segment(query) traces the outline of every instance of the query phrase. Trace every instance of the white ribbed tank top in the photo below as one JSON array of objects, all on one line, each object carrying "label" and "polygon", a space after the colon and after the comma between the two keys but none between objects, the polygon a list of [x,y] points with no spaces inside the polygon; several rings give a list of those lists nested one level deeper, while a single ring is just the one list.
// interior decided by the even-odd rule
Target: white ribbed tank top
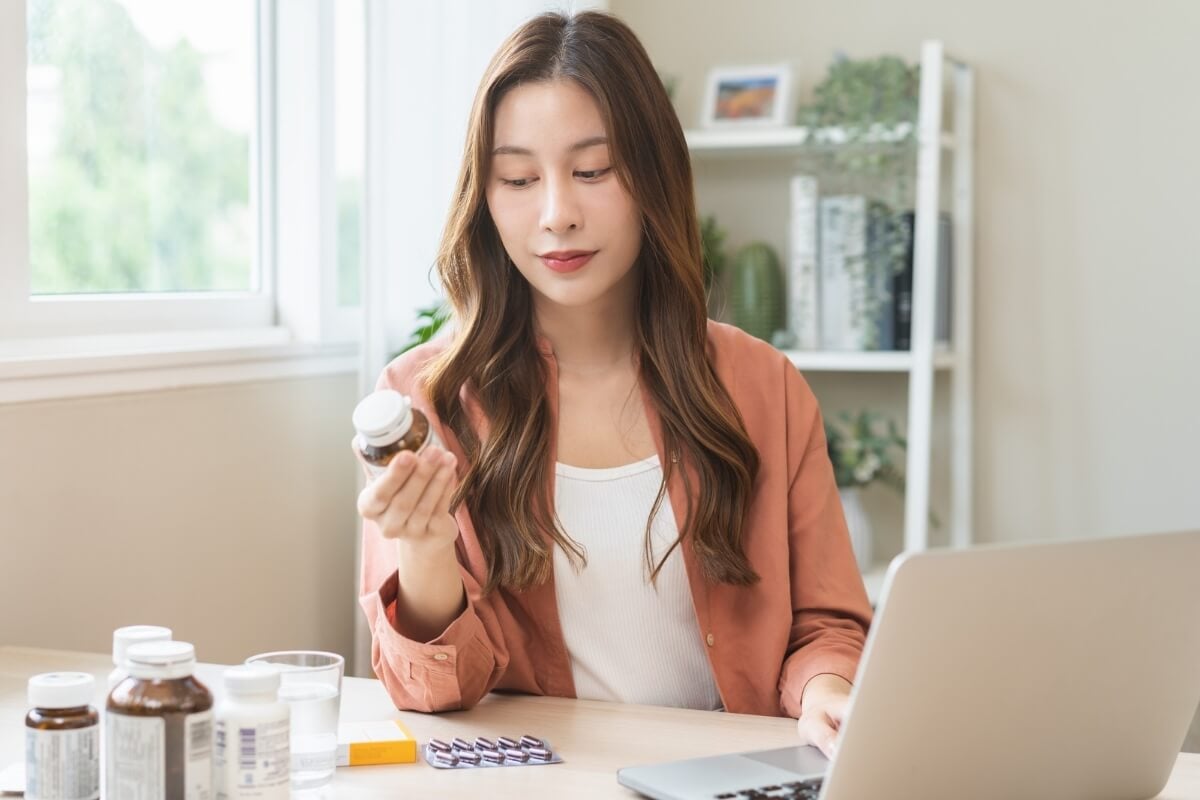
[{"label": "white ribbed tank top", "polygon": [[[555,548],[554,563],[557,604],[578,698],[712,710],[722,707],[695,614],[681,550],[675,548],[652,586],[644,554],[645,525],[663,477],[658,456],[615,468],[593,469],[556,464],[555,508],[566,533],[585,548],[587,564],[577,572],[561,548]],[[651,529],[656,562],[677,537],[677,527],[669,497],[665,497]]]}]

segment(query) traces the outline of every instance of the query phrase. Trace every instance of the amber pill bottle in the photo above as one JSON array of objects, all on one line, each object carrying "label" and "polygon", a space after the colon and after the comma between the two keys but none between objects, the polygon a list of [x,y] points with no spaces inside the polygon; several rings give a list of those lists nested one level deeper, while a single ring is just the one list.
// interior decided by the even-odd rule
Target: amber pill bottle
[{"label": "amber pill bottle", "polygon": [[99,786],[100,733],[99,714],[91,704],[96,688],[95,678],[88,673],[58,672],[34,676],[28,683],[28,697],[31,708],[25,719],[26,737],[26,784],[25,797],[29,800],[96,800],[100,797]]},{"label": "amber pill bottle", "polygon": [[413,407],[410,398],[394,390],[378,390],[360,401],[353,414],[353,423],[357,431],[356,444],[370,473],[375,476],[383,472],[394,457],[405,450],[418,454],[429,444],[444,447],[425,414]]},{"label": "amber pill bottle", "polygon": [[192,644],[175,640],[134,644],[127,652],[125,664],[130,676],[117,684],[108,696],[105,732],[106,798],[137,797],[160,797],[166,800],[212,800],[213,698],[208,688],[194,678],[195,652]]}]

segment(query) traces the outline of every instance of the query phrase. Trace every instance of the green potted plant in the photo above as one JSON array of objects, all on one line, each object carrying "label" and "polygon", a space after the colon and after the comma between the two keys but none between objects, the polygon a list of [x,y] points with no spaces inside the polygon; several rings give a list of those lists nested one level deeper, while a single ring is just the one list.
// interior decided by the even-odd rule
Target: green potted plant
[{"label": "green potted plant", "polygon": [[905,455],[907,441],[899,435],[895,421],[876,412],[864,409],[856,413],[842,411],[833,421],[827,420],[825,426],[828,448],[852,543],[860,569],[865,572],[872,566],[873,535],[869,518],[862,504],[861,490],[876,481],[903,494],[905,483],[900,464]]}]

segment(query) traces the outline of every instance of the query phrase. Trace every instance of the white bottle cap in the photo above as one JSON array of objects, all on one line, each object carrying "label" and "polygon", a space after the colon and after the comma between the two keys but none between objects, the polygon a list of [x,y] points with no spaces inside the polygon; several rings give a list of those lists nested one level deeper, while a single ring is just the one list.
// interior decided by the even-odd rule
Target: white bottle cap
[{"label": "white bottle cap", "polygon": [[35,708],[56,709],[74,708],[90,705],[95,692],[95,679],[91,674],[78,672],[58,672],[36,675],[28,680],[28,703]]},{"label": "white bottle cap", "polygon": [[267,665],[250,665],[232,667],[224,671],[223,676],[225,688],[230,694],[239,696],[268,694],[274,696],[278,693],[281,680],[279,670]]},{"label": "white bottle cap", "polygon": [[166,627],[149,625],[132,625],[116,629],[113,634],[113,664],[118,667],[123,666],[127,651],[131,645],[144,642],[159,641],[169,641],[172,637],[172,630]]},{"label": "white bottle cap", "polygon": [[126,666],[131,676],[140,679],[176,679],[191,676],[196,663],[194,646],[190,643],[174,641],[158,641],[135,644],[128,648]]},{"label": "white bottle cap", "polygon": [[395,390],[381,390],[372,393],[360,401],[353,413],[352,420],[355,427],[366,442],[374,446],[383,447],[394,443],[407,433],[412,423],[411,399]]}]

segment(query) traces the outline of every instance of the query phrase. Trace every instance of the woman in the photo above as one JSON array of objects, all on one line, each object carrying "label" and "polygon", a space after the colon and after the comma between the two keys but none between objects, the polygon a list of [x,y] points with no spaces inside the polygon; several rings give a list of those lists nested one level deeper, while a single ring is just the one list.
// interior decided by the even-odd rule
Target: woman
[{"label": "woman", "polygon": [[457,190],[438,256],[438,270],[458,323],[452,337],[411,350],[388,366],[379,383],[411,395],[449,449],[399,456],[358,498],[365,522],[361,602],[373,630],[373,666],[399,708],[432,711],[470,707],[492,689],[797,717],[801,738],[832,755],[871,613],[845,528],[817,403],[801,376],[781,353],[733,328],[708,321],[690,162],[682,131],[656,72],[633,32],[611,15],[541,15],[519,28],[493,57],[474,102]]}]

